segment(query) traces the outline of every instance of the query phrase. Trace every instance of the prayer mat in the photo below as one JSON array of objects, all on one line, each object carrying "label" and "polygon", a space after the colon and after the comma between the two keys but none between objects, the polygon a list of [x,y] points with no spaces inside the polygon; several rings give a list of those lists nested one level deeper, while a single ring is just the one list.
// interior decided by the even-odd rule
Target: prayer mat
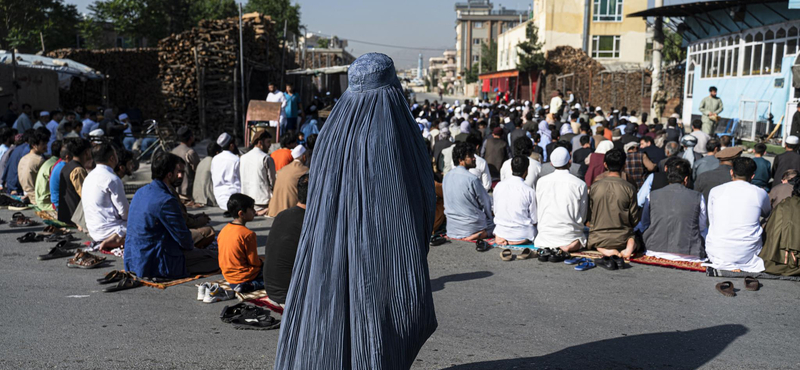
[{"label": "prayer mat", "polygon": [[[242,301],[247,301],[267,296],[265,289],[261,289],[247,293],[237,293],[237,297]],[[233,290],[228,282],[224,279],[220,279],[213,281],[208,281],[209,284],[217,284],[224,289],[232,291]]]},{"label": "prayer mat", "polygon": [[748,276],[753,277],[757,279],[774,280],[800,281],[800,276],[787,276],[775,275],[764,273],[736,272],[716,269],[711,267],[707,267],[706,275],[710,277],[733,278],[743,278]]},{"label": "prayer mat", "polygon": [[702,272],[706,272],[706,267],[702,266],[702,262],[674,261],[651,256],[644,256],[632,258],[630,261],[636,263],[650,265],[673,268],[683,270]]},{"label": "prayer mat", "polygon": [[212,276],[219,274],[219,271],[214,273],[209,274],[197,275],[193,277],[189,277],[181,279],[177,279],[168,281],[163,281],[155,282],[143,279],[139,279],[142,285],[160,289],[165,289],[169,287],[182,284],[188,282]]},{"label": "prayer mat", "polygon": [[514,250],[519,251],[526,249],[537,250],[539,249],[533,245],[535,244],[529,244],[509,245],[500,245],[492,241],[492,242],[488,243],[495,248]]},{"label": "prayer mat", "polygon": [[244,302],[253,304],[257,306],[266,308],[274,312],[283,315],[284,308],[271,302],[265,295],[264,297],[247,300]]},{"label": "prayer mat", "polygon": [[598,259],[603,257],[603,256],[600,252],[596,251],[586,250],[582,250],[580,251],[571,253],[569,254],[573,257],[582,257],[594,259]]},{"label": "prayer mat", "polygon": [[[451,238],[446,235],[442,235],[447,239],[453,241],[462,241],[466,242],[475,243],[478,241],[476,240],[470,240],[455,238]],[[485,241],[491,245],[494,245],[494,238],[490,238],[488,239],[484,239],[484,241]]]}]

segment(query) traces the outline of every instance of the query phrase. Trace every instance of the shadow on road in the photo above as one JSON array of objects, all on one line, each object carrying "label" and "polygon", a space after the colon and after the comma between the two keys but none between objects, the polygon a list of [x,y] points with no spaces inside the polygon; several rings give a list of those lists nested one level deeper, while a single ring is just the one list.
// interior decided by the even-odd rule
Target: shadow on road
[{"label": "shadow on road", "polygon": [[446,283],[473,280],[489,277],[493,275],[493,273],[488,271],[478,271],[476,272],[462,273],[443,276],[432,280],[431,281],[432,292],[436,292],[444,289]]},{"label": "shadow on road", "polygon": [[739,337],[747,333],[748,329],[741,325],[721,325],[712,327],[683,332],[667,332],[627,336],[578,345],[544,356],[480,362],[455,366],[447,369],[467,370],[486,369],[658,369],[666,368],[673,369],[697,369],[718,356],[725,348]]}]

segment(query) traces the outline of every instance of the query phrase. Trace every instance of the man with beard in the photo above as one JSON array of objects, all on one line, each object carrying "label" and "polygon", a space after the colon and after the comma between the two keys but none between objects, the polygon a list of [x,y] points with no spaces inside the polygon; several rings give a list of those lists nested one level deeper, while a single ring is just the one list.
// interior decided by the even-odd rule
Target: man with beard
[{"label": "man with beard", "polygon": [[448,236],[452,238],[471,240],[484,239],[490,236],[494,230],[491,199],[479,179],[468,170],[475,167],[475,160],[474,147],[467,143],[457,142],[453,151],[453,162],[458,165],[444,177],[443,184],[444,204]]},{"label": "man with beard", "polygon": [[[219,270],[216,251],[195,248],[191,233],[183,216],[179,201],[170,188],[179,186],[182,182],[185,165],[182,159],[170,152],[157,156],[152,163],[152,182],[139,190],[131,201],[128,219],[128,227],[125,243],[124,266],[126,271],[133,272],[139,277],[182,278],[192,274],[201,274]],[[154,239],[153,235],[161,236]]]},{"label": "man with beard", "polygon": [[192,130],[185,126],[178,129],[177,134],[180,144],[173,149],[171,153],[176,155],[185,161],[186,168],[182,183],[176,189],[179,195],[180,199],[190,207],[194,206],[192,194],[193,185],[197,168],[200,162],[200,158],[196,151],[192,148],[196,141],[194,136]]}]

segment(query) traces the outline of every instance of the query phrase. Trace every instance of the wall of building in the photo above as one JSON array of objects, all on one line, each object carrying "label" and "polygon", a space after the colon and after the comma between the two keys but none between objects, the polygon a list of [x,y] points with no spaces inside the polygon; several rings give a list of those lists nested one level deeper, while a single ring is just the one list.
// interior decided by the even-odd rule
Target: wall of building
[{"label": "wall of building", "polygon": [[[621,22],[608,21],[596,21],[592,20],[590,24],[590,36],[620,36],[620,50],[618,58],[596,58],[602,63],[614,62],[627,63],[635,63],[639,64],[644,63],[647,43],[647,27],[645,21],[641,18],[633,18],[625,17],[624,15],[647,9],[647,0],[624,0],[623,5],[623,16]],[[591,56],[594,45],[590,40],[590,51],[589,55]],[[592,6],[592,13],[591,15],[594,19],[594,6]]]},{"label": "wall of building", "polygon": [[554,49],[559,46],[570,46],[578,48],[582,47],[583,34],[584,6],[584,0],[543,0],[535,2],[536,8],[534,12],[534,21],[539,29],[540,34],[540,38],[544,43],[544,49],[545,51]]},{"label": "wall of building", "polygon": [[499,71],[517,68],[517,55],[518,51],[517,46],[520,42],[527,40],[526,29],[530,21],[528,21],[510,29],[506,32],[499,35],[497,40],[498,45],[497,70]]}]

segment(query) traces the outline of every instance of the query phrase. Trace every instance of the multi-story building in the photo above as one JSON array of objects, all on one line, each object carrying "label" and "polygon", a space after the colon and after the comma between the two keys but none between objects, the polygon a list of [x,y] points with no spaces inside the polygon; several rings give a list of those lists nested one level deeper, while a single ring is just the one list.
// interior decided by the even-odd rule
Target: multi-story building
[{"label": "multi-story building", "polygon": [[456,18],[456,48],[455,55],[457,72],[461,72],[480,61],[481,47],[484,43],[496,42],[499,35],[528,18],[528,11],[509,10],[502,7],[495,9],[493,4],[488,0],[469,0],[465,2],[455,3]]},{"label": "multi-story building", "polygon": [[444,88],[447,87],[448,92],[460,84],[458,78],[456,71],[456,52],[454,51],[448,50],[443,52],[443,57],[433,57],[429,58],[429,65],[427,75],[436,78],[437,86],[434,87]]}]

